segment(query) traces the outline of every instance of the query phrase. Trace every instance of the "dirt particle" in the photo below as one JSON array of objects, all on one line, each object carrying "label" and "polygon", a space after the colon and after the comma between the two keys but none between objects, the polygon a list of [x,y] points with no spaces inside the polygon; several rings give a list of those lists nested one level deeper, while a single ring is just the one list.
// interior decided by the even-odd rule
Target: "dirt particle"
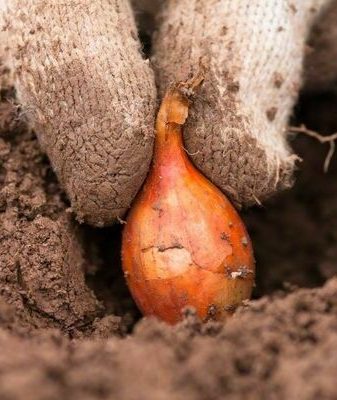
[{"label": "dirt particle", "polygon": [[234,313],[238,306],[238,304],[228,304],[230,305],[226,305],[224,308],[224,310],[225,312]]},{"label": "dirt particle", "polygon": [[228,30],[227,26],[223,26],[221,29],[221,35],[223,36],[227,34]]},{"label": "dirt particle", "polygon": [[156,211],[160,211],[161,210],[161,206],[159,202],[155,203],[152,207],[152,209]]},{"label": "dirt particle", "polygon": [[161,206],[159,202],[157,203],[155,203],[152,207],[153,210],[157,212],[158,212],[159,217],[161,217],[163,213],[163,208],[162,210]]},{"label": "dirt particle", "polygon": [[277,113],[277,109],[276,107],[272,107],[270,108],[266,111],[266,115],[268,119],[270,122],[274,121],[275,117]]},{"label": "dirt particle", "polygon": [[211,304],[211,306],[210,304],[207,310],[207,315],[208,319],[213,319],[216,315],[218,311],[218,309],[216,305],[215,304]]},{"label": "dirt particle", "polygon": [[281,73],[277,72],[275,72],[273,76],[273,81],[274,85],[277,89],[281,88],[282,84],[283,86],[284,80],[284,79]]},{"label": "dirt particle", "polygon": [[0,102],[0,136],[5,137],[11,133],[9,132],[17,131],[23,127],[23,122],[19,115],[20,115],[20,108],[16,105],[11,102]]},{"label": "dirt particle", "polygon": [[249,276],[254,274],[254,272],[246,266],[241,266],[235,271],[230,272],[230,278],[233,279],[244,279],[248,277]]},{"label": "dirt particle", "polygon": [[298,10],[297,11],[297,7],[292,3],[290,5],[289,3],[289,8],[293,14],[296,14]]},{"label": "dirt particle", "polygon": [[239,82],[235,81],[234,81],[230,83],[229,83],[227,87],[228,91],[232,93],[236,93],[239,92],[240,88],[240,86]]},{"label": "dirt particle", "polygon": [[224,232],[222,232],[220,236],[221,238],[221,240],[228,241],[230,240],[228,239],[230,239],[228,234]]},{"label": "dirt particle", "polygon": [[136,41],[138,40],[138,36],[136,32],[132,29],[130,31],[130,36]]},{"label": "dirt particle", "polygon": [[242,243],[244,247],[247,247],[248,245],[248,240],[246,236],[244,236],[241,240]]}]

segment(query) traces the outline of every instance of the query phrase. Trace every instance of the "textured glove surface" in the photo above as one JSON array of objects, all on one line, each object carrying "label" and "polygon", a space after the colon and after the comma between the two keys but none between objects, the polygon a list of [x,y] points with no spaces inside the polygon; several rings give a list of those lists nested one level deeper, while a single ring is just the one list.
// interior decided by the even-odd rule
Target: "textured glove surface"
[{"label": "textured glove surface", "polygon": [[291,154],[286,143],[286,126],[302,81],[302,67],[306,37],[312,22],[326,1],[293,1],[275,0],[266,2],[262,0],[233,2],[225,0],[168,0],[162,12],[159,31],[154,45],[154,63],[162,91],[169,82],[186,76],[197,69],[200,59],[206,66],[206,80],[192,110],[185,133],[186,146],[194,162],[208,177],[237,202],[248,205],[264,199],[277,191],[290,185],[296,156]]},{"label": "textured glove surface", "polygon": [[14,66],[19,100],[23,106],[44,150],[48,155],[60,181],[65,188],[78,219],[98,226],[111,223],[118,216],[124,214],[145,178],[151,158],[153,139],[153,130],[156,96],[153,74],[148,61],[142,58],[137,32],[131,8],[127,1],[121,0],[76,1],[63,2],[59,5],[53,1],[24,0],[8,2],[10,9],[7,15],[10,46],[14,54]]}]

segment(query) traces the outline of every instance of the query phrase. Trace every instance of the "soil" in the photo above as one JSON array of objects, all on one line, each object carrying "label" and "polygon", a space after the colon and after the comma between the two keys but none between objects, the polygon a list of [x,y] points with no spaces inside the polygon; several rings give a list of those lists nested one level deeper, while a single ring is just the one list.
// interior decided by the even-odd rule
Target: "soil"
[{"label": "soil", "polygon": [[[1,400],[84,399],[118,399],[122,400],[151,399],[217,400],[222,399],[337,399],[336,379],[337,359],[334,354],[337,343],[337,247],[337,157],[333,158],[328,173],[323,173],[323,163],[328,148],[301,134],[291,143],[303,161],[298,165],[297,182],[293,188],[259,207],[243,213],[255,247],[258,272],[254,300],[246,304],[225,324],[210,322],[201,325],[192,310],[186,310],[184,321],[175,327],[170,327],[156,320],[141,318],[124,283],[119,261],[121,225],[106,229],[95,229],[75,223],[67,200],[57,182],[46,157],[42,154],[34,134],[26,126],[20,109],[15,103],[15,94],[12,88],[4,88],[1,93],[0,114],[0,208],[0,396]],[[325,135],[336,131],[337,94],[329,93],[302,96],[293,124],[303,123]]]}]

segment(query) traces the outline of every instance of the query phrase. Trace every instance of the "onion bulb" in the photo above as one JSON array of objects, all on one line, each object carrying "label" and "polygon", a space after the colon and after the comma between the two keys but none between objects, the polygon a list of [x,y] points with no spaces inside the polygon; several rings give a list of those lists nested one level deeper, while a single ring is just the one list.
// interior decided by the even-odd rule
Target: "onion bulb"
[{"label": "onion bulb", "polygon": [[153,161],[149,175],[142,190],[136,199],[129,213],[123,233],[122,246],[122,261],[124,274],[133,297],[143,314],[155,316],[169,323],[173,324],[182,319],[182,310],[187,306],[194,307],[198,316],[205,321],[209,319],[222,320],[231,315],[237,306],[250,297],[254,281],[255,270],[253,253],[251,243],[244,225],[236,211],[224,195],[193,166],[183,146],[182,129],[188,115],[189,101],[186,94],[191,92],[191,83],[181,83],[168,90],[162,102],[156,121],[156,137]]}]

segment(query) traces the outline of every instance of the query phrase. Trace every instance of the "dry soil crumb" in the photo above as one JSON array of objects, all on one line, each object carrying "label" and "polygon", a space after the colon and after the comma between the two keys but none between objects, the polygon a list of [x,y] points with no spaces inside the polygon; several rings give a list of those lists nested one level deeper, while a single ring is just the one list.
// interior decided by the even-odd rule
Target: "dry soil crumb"
[{"label": "dry soil crumb", "polygon": [[29,327],[57,327],[70,331],[81,327],[97,316],[100,310],[100,305],[84,282],[85,261],[78,230],[66,210],[67,206],[62,198],[62,194],[46,160],[39,148],[35,136],[15,119],[20,119],[17,107],[7,99],[0,105],[0,110],[9,109],[1,114],[6,118],[12,116],[13,120],[0,124],[3,128],[0,132],[0,292],[0,300],[14,306],[20,323]]}]

